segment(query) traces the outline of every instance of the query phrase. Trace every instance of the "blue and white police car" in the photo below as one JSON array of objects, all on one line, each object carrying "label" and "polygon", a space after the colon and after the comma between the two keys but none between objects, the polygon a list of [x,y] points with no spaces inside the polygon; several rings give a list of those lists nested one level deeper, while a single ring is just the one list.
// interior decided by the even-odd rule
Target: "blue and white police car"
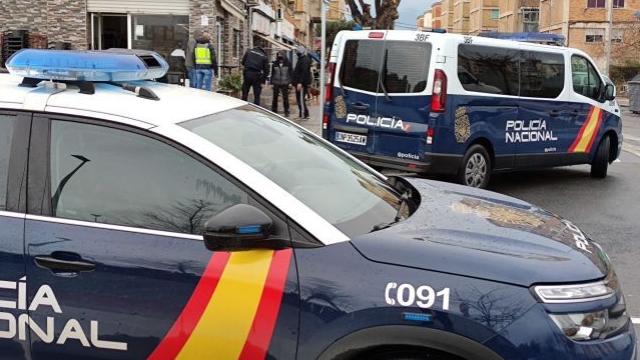
[{"label": "blue and white police car", "polygon": [[572,223],[523,201],[478,189],[425,180],[383,176],[325,140],[272,113],[242,101],[212,93],[149,81],[165,73],[167,63],[154,53],[132,51],[90,52],[24,50],[11,57],[7,66],[12,75],[0,75],[0,335],[1,358],[60,359],[491,359],[636,359],[636,338],[613,266],[602,248]]},{"label": "blue and white police car", "polygon": [[460,183],[474,187],[486,187],[493,171],[582,164],[591,164],[591,177],[605,178],[608,165],[619,156],[623,138],[619,107],[615,99],[615,86],[605,81],[587,54],[580,50],[564,47],[434,32],[396,31],[343,31],[337,35],[331,51],[323,128],[323,137],[373,166],[422,173],[455,176]]}]

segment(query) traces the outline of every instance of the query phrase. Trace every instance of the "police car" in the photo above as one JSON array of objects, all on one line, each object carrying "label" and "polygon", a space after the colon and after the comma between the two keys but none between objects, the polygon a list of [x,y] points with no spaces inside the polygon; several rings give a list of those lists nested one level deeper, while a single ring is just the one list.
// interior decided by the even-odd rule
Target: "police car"
[{"label": "police car", "polygon": [[373,166],[422,173],[455,176],[461,184],[476,187],[486,187],[493,171],[582,164],[591,164],[591,176],[598,178],[606,177],[608,165],[618,157],[623,141],[619,107],[615,101],[615,86],[606,83],[587,54],[578,50],[564,47],[434,32],[396,31],[342,31],[336,37],[331,52],[323,125],[323,137]]},{"label": "police car", "polygon": [[321,138],[276,115],[248,103],[217,94],[144,80],[162,76],[167,64],[153,52],[87,52],[23,50],[12,57],[7,66],[13,75],[0,75],[0,355],[4,358],[61,359],[470,359],[634,359],[636,339],[613,266],[600,246],[569,221],[520,200],[478,189],[439,182],[383,176]]}]

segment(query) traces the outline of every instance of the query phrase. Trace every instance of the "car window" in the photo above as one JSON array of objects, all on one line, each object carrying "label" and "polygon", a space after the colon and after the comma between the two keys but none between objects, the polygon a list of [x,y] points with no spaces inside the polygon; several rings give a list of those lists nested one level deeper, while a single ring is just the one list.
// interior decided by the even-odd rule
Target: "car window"
[{"label": "car window", "polygon": [[248,195],[210,168],[179,150],[155,139],[126,131],[100,126],[73,122],[53,121],[51,133],[51,186],[53,215],[62,218],[144,228],[188,234],[202,234],[203,225],[212,216],[231,205],[248,202]]},{"label": "car window", "polygon": [[564,80],[565,70],[564,57],[562,54],[531,51],[521,51],[522,58],[521,65],[521,73],[520,96],[528,97],[549,98],[555,98],[560,95],[564,88]]},{"label": "car window", "polygon": [[574,54],[571,59],[572,70],[573,88],[575,92],[595,100],[600,100],[600,94],[602,87],[602,81],[598,72],[594,66],[585,58]]},{"label": "car window", "polygon": [[519,54],[518,50],[469,44],[460,44],[458,50],[458,77],[464,89],[468,91],[496,94],[511,95],[519,96]]},{"label": "car window", "polygon": [[6,210],[7,191],[8,179],[9,163],[11,150],[13,134],[16,120],[14,116],[4,115],[0,114],[0,210]]},{"label": "car window", "polygon": [[388,93],[413,93],[425,91],[429,70],[429,64],[431,56],[431,44],[427,43],[417,43],[398,41],[387,41],[384,56],[384,60],[382,76],[382,80]]},{"label": "car window", "polygon": [[384,180],[348,156],[304,130],[283,119],[251,105],[240,107],[180,124],[241,160],[274,182],[349,236],[370,232],[376,224],[393,221],[398,213],[399,203],[399,196]]},{"label": "car window", "polygon": [[342,63],[340,71],[340,83],[344,86],[360,90],[371,92],[377,92],[379,76],[382,66],[384,42],[379,40],[348,40],[345,44]]}]

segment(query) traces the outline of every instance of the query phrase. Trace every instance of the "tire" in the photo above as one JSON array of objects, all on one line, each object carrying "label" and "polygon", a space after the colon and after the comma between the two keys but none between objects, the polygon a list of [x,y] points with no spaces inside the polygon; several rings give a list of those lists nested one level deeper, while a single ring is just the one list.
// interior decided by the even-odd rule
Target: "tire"
[{"label": "tire", "polygon": [[594,159],[591,166],[591,170],[590,174],[592,178],[606,178],[607,174],[610,156],[610,140],[609,136],[605,136],[600,142],[597,149]]},{"label": "tire", "polygon": [[475,144],[470,147],[465,154],[462,163],[458,172],[458,182],[464,185],[477,188],[486,188],[489,183],[492,169],[491,159],[488,152],[483,145]]}]

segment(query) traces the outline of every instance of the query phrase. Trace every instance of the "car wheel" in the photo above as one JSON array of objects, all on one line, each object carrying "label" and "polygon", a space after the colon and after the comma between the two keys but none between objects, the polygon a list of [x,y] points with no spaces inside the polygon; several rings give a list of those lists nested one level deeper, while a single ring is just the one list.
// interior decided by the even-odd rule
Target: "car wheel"
[{"label": "car wheel", "polygon": [[492,167],[491,166],[491,159],[486,149],[481,145],[475,144],[468,149],[463,159],[458,175],[458,181],[464,185],[477,188],[486,188],[489,182]]},{"label": "car wheel", "polygon": [[605,178],[607,175],[608,166],[610,157],[610,140],[609,136],[605,136],[601,141],[597,149],[597,151],[591,166],[591,171],[590,175],[594,178]]}]

